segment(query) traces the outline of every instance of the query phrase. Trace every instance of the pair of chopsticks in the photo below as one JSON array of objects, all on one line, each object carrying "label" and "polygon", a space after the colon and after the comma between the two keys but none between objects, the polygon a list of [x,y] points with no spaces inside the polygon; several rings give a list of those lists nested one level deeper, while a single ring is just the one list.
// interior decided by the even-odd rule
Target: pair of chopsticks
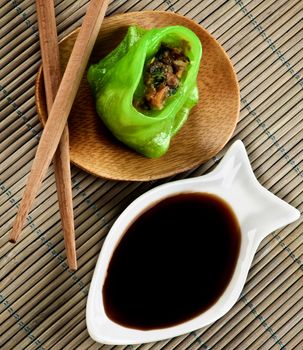
[{"label": "pair of chopsticks", "polygon": [[55,174],[62,222],[68,262],[70,269],[75,270],[77,266],[75,248],[75,243],[71,186],[71,178],[69,160],[69,152],[68,131],[66,122],[95,42],[107,8],[109,0],[91,0],[60,84],[60,76],[59,57],[54,8],[52,1],[36,0],[42,59],[46,95],[47,99],[48,118],[43,131],[21,203],[9,238],[10,242],[16,242],[20,236],[24,221],[28,214],[38,191],[40,185],[54,156]]}]

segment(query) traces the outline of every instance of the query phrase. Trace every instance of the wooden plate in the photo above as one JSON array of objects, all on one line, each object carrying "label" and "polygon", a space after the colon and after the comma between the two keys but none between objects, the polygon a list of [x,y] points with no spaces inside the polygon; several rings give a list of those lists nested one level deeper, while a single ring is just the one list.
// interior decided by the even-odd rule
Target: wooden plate
[{"label": "wooden plate", "polygon": [[[174,25],[183,25],[195,32],[202,42],[203,52],[198,80],[200,97],[198,105],[192,110],[188,120],[184,126],[174,138],[166,155],[158,159],[148,159],[129,149],[114,138],[103,125],[96,113],[93,99],[86,78],[86,73],[83,78],[68,121],[70,134],[70,148],[71,162],[88,172],[101,177],[118,180],[131,180],[144,181],[166,177],[189,169],[206,161],[219,152],[230,138],[234,130],[238,119],[240,102],[238,82],[230,60],[221,46],[209,33],[196,23],[182,16],[169,12],[148,12],[127,13],[107,18],[104,21],[91,57],[90,62],[95,63],[117,46],[124,36],[129,25],[134,24],[147,28]],[[37,109],[40,120],[44,121],[46,117],[46,108],[43,83],[42,67],[40,67],[37,77],[35,90]],[[76,30],[60,42],[60,49],[62,72],[67,62],[78,32]]]}]

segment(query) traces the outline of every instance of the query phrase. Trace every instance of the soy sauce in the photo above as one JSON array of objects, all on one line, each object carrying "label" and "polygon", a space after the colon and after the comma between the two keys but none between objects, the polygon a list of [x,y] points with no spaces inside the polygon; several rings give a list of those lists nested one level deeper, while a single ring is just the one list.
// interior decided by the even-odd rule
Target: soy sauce
[{"label": "soy sauce", "polygon": [[215,195],[204,193],[182,193],[163,200],[148,209],[135,220],[126,231],[114,252],[110,262],[103,288],[103,294],[104,306],[107,316],[115,322],[127,327],[144,330],[148,330],[173,326],[193,318],[209,308],[217,301],[224,291],[231,279],[238,259],[241,237],[239,224],[231,207],[222,199]]}]

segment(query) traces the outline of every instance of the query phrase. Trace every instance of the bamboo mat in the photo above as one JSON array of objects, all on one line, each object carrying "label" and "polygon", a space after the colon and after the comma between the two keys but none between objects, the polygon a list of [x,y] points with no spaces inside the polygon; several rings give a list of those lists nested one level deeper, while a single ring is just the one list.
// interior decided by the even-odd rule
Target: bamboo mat
[{"label": "bamboo mat", "polygon": [[[73,274],[67,270],[53,171],[51,167],[24,228],[22,239],[15,245],[8,243],[8,236],[35,152],[41,129],[35,110],[34,87],[35,77],[40,61],[35,5],[33,0],[0,0],[0,115],[1,121],[0,211],[1,222],[0,255],[1,349],[127,349],[121,346],[113,347],[95,343],[88,335],[85,322],[85,305],[94,267],[105,236],[115,219],[130,202],[148,189],[172,179],[143,183],[106,181],[92,176],[72,166],[72,177],[79,270]],[[165,0],[115,0],[110,3],[107,15],[145,9],[175,11],[197,21],[214,35],[229,54],[238,76],[241,90],[241,114],[233,139],[241,139],[245,143],[255,173],[262,185],[303,212],[303,116],[302,111],[303,77],[303,4],[302,0],[216,0]],[[303,349],[303,224],[301,219],[293,224],[271,234],[262,242],[255,257],[240,299],[227,315],[212,325],[183,336],[156,343],[128,347],[128,349],[152,350],[219,349]],[[56,0],[57,27],[61,38],[80,25],[89,1]],[[174,179],[197,176],[209,171],[224,154],[225,150],[205,164],[184,174],[178,175]]]}]

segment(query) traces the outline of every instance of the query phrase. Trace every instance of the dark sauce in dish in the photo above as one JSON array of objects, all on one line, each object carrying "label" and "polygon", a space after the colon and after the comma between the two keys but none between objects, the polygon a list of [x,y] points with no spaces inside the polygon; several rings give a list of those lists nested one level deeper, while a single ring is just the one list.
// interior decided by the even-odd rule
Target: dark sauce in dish
[{"label": "dark sauce in dish", "polygon": [[239,254],[241,238],[239,223],[231,207],[224,200],[217,196],[205,193],[182,193],[164,199],[146,210],[131,224],[122,237],[113,253],[108,269],[103,288],[103,296],[105,312],[110,319],[117,323],[127,327],[144,330],[148,330],[173,326],[194,318],[209,308],[218,300],[231,280]]}]

